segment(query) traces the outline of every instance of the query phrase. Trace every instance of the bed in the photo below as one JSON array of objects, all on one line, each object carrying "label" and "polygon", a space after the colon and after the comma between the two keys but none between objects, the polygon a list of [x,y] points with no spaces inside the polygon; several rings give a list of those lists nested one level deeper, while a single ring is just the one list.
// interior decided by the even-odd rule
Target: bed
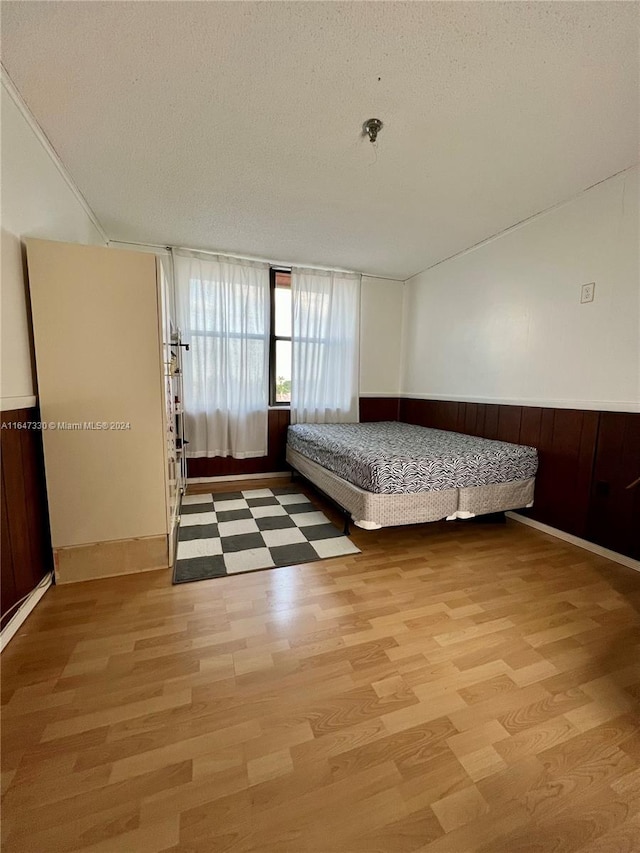
[{"label": "bed", "polygon": [[356,424],[295,424],[288,428],[286,458],[289,465],[337,503],[356,525],[365,529],[469,517],[532,506],[538,453],[531,447],[396,422],[377,422]]}]

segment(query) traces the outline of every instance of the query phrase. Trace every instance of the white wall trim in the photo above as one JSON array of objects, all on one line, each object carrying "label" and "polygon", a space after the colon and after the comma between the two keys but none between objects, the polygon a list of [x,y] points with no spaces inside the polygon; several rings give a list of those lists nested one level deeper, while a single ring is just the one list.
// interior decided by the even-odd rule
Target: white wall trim
[{"label": "white wall trim", "polygon": [[22,396],[18,397],[6,397],[0,398],[0,411],[8,411],[26,408],[34,408],[37,404],[37,400],[36,396]]},{"label": "white wall trim", "polygon": [[267,479],[285,477],[290,477],[291,471],[281,471],[279,472],[274,472],[234,475],[223,475],[211,477],[187,478],[187,486],[192,485],[219,482],[232,481],[255,480]]},{"label": "white wall trim", "polygon": [[48,574],[34,589],[29,595],[0,633],[0,652],[3,651],[41,599],[52,584],[53,574]]},{"label": "white wall trim", "polygon": [[359,395],[360,398],[399,398],[401,395],[397,392],[390,392],[386,391],[382,392],[369,391],[365,392],[361,392]]},{"label": "white wall trim", "polygon": [[572,203],[582,196],[601,184],[637,168],[638,161],[619,171],[608,176],[585,188],[570,198],[537,212],[514,224],[470,246],[434,263],[428,267],[415,273],[406,279],[405,283],[418,276],[448,261],[458,258],[485,246],[529,224],[533,221]]},{"label": "white wall trim", "polygon": [[531,527],[560,539],[634,570],[640,572],[640,562],[631,558],[608,549],[530,518],[514,512],[509,511],[504,514],[509,518],[517,522]]},{"label": "white wall trim", "polygon": [[640,411],[640,403],[628,401],[564,400],[520,398],[493,398],[436,394],[427,394],[400,392],[397,396],[406,399],[420,399],[444,402],[467,402],[485,404],[516,405],[546,408],[555,408],[636,413]]},{"label": "white wall trim", "polygon": [[0,80],[5,89],[26,121],[64,180],[80,204],[86,214],[102,238],[105,244],[109,244],[109,238],[94,212],[78,187],[50,141],[38,123],[28,107],[4,66],[0,62]]}]

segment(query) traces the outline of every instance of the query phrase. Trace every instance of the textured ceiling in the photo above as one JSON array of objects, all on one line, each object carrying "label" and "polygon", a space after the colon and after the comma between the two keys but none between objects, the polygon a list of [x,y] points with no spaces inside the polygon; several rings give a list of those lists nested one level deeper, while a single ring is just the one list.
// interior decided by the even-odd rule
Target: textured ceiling
[{"label": "textured ceiling", "polygon": [[[332,265],[403,279],[635,163],[638,157],[638,4],[610,2],[408,2],[2,2],[2,62],[111,239],[208,248],[296,262]],[[362,122],[373,115],[385,121],[377,150],[360,136]]]}]

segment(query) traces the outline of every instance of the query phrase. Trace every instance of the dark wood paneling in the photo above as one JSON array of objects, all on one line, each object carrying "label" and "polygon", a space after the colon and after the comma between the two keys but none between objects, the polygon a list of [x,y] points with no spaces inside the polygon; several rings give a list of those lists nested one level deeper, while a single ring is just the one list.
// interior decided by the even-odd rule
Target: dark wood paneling
[{"label": "dark wood paneling", "polygon": [[535,503],[533,508],[526,511],[531,517],[579,536],[586,534],[590,486],[590,475],[595,449],[598,413],[572,410],[427,400],[400,400],[400,420],[441,429],[455,430],[487,438],[530,445],[538,448],[540,464],[536,485]]},{"label": "dark wood paneling", "polygon": [[437,429],[457,431],[459,422],[459,406],[464,405],[456,402],[427,400],[403,398],[400,402],[400,420],[409,423],[420,425],[428,425]]},{"label": "dark wood paneling", "polygon": [[[591,492],[594,464],[600,425],[601,413],[596,411],[583,411],[582,426],[578,462],[575,475],[574,495],[576,507],[575,528],[578,536],[589,539],[588,523],[591,501]],[[617,548],[613,550],[621,550]]]},{"label": "dark wood paneling", "polygon": [[485,405],[484,422],[482,436],[489,439],[498,439],[498,424],[499,406],[495,405]]},{"label": "dark wood paneling", "polygon": [[397,421],[399,418],[399,409],[400,401],[398,397],[387,398],[379,397],[374,398],[360,398],[359,404],[360,408],[360,421],[365,422],[388,421]]},{"label": "dark wood paneling", "polygon": [[522,406],[499,405],[498,408],[498,415],[497,438],[502,441],[517,443],[519,442],[522,416]]},{"label": "dark wood paneling", "polygon": [[482,436],[484,431],[485,405],[476,403],[465,403],[464,429],[462,431],[469,434]]},{"label": "dark wood paneling", "polygon": [[17,423],[38,422],[39,416],[38,409],[32,408],[1,412],[0,450],[2,457],[1,495],[2,505],[1,577],[2,595],[2,615],[18,601],[29,593],[52,568],[53,562],[47,508],[41,433],[35,430],[13,428],[8,426]]},{"label": "dark wood paneling", "polygon": [[3,485],[2,489],[1,512],[1,555],[0,572],[1,576],[0,589],[1,614],[5,614],[20,597],[17,593],[14,575],[13,555],[9,533],[9,522],[7,506]]},{"label": "dark wood paneling", "polygon": [[591,491],[591,502],[588,521],[588,538],[608,548],[620,551],[640,560],[640,484],[627,489],[640,475],[640,414],[604,412],[600,416],[600,424]]},{"label": "dark wood paneling", "polygon": [[534,446],[538,449],[539,461],[534,506],[523,513],[541,522],[631,556],[640,556],[640,488],[626,491],[625,486],[640,475],[640,415],[624,413],[411,399],[400,399],[400,421],[441,429],[450,429],[478,436]]},{"label": "dark wood paneling", "polygon": [[399,420],[406,423],[417,424],[431,422],[430,413],[427,411],[430,401],[403,398],[400,400],[399,415]]},{"label": "dark wood paneling", "polygon": [[461,431],[468,434],[475,434],[476,429],[477,411],[477,404],[471,403],[465,403],[463,412],[464,412]]},{"label": "dark wood paneling", "polygon": [[537,438],[527,418],[526,443],[538,448],[539,466],[534,507],[526,513],[536,519],[582,538],[586,535],[591,473],[594,458],[599,412],[562,409],[544,409],[541,414],[539,432]]},{"label": "dark wood paneling", "polygon": [[200,458],[193,458],[188,460],[188,476],[191,478],[240,475],[244,474],[267,473],[286,470],[285,452],[286,448],[286,433],[290,420],[290,413],[288,409],[270,409],[268,419],[268,452],[267,456],[241,460],[230,457]]},{"label": "dark wood paneling", "polygon": [[438,429],[453,431],[457,430],[458,422],[458,416],[459,404],[457,403],[435,401],[434,404],[435,421]]},{"label": "dark wood paneling", "polygon": [[519,443],[536,447],[540,434],[543,409],[535,407],[522,407],[522,412]]}]

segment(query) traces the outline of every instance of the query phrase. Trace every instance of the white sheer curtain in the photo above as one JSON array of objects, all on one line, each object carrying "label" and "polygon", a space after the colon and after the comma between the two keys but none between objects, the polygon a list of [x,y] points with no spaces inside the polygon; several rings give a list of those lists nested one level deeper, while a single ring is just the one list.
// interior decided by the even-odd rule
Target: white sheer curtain
[{"label": "white sheer curtain", "polygon": [[231,456],[240,459],[267,455],[269,316],[270,305],[269,268],[266,264],[241,261],[229,258],[176,251],[174,255],[178,319],[184,342],[190,344],[190,352],[183,355],[186,436],[189,442],[187,455],[193,457]]},{"label": "white sheer curtain", "polygon": [[344,273],[293,268],[292,273],[292,294],[293,310],[291,423],[358,422],[360,276]]}]

